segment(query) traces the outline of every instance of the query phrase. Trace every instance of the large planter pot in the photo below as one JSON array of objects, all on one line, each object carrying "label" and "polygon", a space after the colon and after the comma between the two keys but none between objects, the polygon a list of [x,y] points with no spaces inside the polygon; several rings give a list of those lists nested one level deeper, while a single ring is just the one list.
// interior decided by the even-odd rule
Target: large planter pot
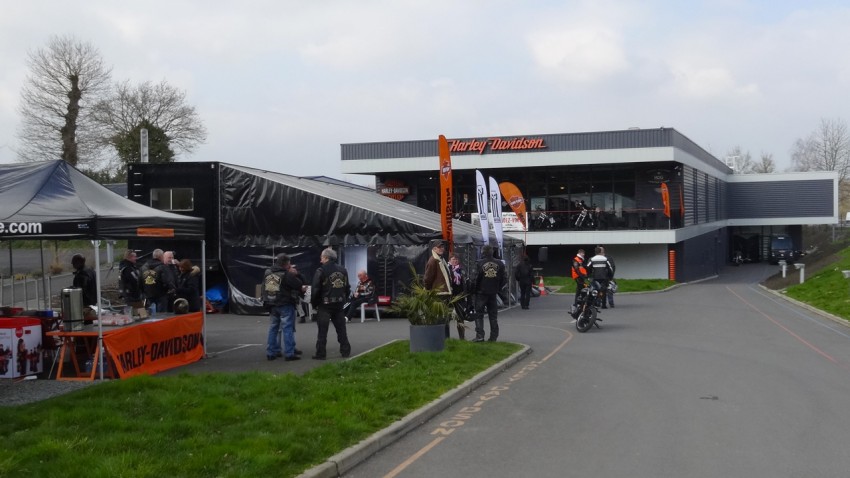
[{"label": "large planter pot", "polygon": [[445,324],[437,325],[410,325],[410,352],[436,352],[444,350],[445,344]]}]

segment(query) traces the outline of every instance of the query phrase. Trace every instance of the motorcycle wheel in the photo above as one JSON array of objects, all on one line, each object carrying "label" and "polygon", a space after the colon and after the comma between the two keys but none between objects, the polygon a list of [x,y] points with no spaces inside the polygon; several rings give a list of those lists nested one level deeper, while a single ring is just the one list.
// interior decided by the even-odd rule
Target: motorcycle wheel
[{"label": "motorcycle wheel", "polygon": [[576,321],[576,328],[578,332],[582,333],[586,332],[591,329],[596,321],[597,311],[596,313],[596,308],[588,304],[584,305],[584,309],[579,317]]}]

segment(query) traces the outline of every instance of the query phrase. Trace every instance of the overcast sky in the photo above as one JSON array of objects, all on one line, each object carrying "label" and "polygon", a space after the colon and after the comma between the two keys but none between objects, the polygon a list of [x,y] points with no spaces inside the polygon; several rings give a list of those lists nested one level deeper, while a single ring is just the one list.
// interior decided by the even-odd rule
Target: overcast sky
[{"label": "overcast sky", "polygon": [[14,162],[20,92],[27,75],[26,52],[45,47],[52,35],[69,35],[98,47],[115,80],[166,82],[183,90],[209,130],[206,143],[179,161],[221,161],[295,175],[325,175],[352,180],[340,173],[340,144],[461,137],[513,136],[643,128],[673,127],[720,158],[737,145],[757,159],[763,153],[772,153],[781,171],[790,166],[790,150],[795,140],[813,133],[822,118],[850,119],[850,53],[850,3],[843,1],[649,1],[366,0],[348,1],[171,1],[124,2],[89,0],[81,2],[0,0],[0,163]]}]

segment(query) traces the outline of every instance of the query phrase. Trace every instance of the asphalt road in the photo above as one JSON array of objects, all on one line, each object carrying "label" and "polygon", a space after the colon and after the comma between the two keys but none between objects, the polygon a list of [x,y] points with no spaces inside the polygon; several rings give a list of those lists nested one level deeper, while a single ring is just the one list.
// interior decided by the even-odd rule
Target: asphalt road
[{"label": "asphalt road", "polygon": [[345,475],[349,477],[403,476],[534,477],[846,477],[850,468],[850,330],[760,289],[756,283],[775,269],[759,264],[725,268],[720,278],[684,286],[662,293],[617,296],[617,309],[603,311],[603,328],[579,335],[564,314],[572,296],[560,294],[534,299],[530,310],[512,309],[501,314],[501,338],[531,345],[533,354]]}]

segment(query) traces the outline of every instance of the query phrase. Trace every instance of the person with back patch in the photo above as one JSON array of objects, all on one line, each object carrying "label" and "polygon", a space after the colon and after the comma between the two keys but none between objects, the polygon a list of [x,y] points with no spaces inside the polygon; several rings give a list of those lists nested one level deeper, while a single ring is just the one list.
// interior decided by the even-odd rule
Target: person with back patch
[{"label": "person with back patch", "polygon": [[[286,361],[300,360],[301,351],[295,347],[295,306],[300,300],[300,296],[303,284],[299,276],[290,270],[290,257],[282,253],[276,256],[273,265],[265,271],[262,287],[262,298],[264,306],[269,309],[270,323],[268,335],[266,356],[268,360],[273,360],[279,357],[283,356]],[[281,351],[281,328],[283,335],[283,351]]]},{"label": "person with back patch", "polygon": [[331,247],[322,251],[320,258],[321,265],[315,272],[311,287],[311,304],[318,309],[317,317],[318,333],[316,345],[316,352],[312,358],[318,360],[325,360],[327,355],[326,347],[329,324],[333,323],[340,346],[340,353],[343,358],[350,357],[351,347],[347,335],[345,317],[343,307],[349,296],[351,288],[348,278],[348,273],[345,268],[337,264],[337,254]]},{"label": "person with back patch", "polygon": [[163,249],[155,249],[152,254],[152,258],[143,266],[140,274],[143,292],[148,301],[149,305],[153,311],[166,312],[168,308],[169,297],[175,293],[176,289],[175,279],[166,265],[163,261],[164,253]]}]

